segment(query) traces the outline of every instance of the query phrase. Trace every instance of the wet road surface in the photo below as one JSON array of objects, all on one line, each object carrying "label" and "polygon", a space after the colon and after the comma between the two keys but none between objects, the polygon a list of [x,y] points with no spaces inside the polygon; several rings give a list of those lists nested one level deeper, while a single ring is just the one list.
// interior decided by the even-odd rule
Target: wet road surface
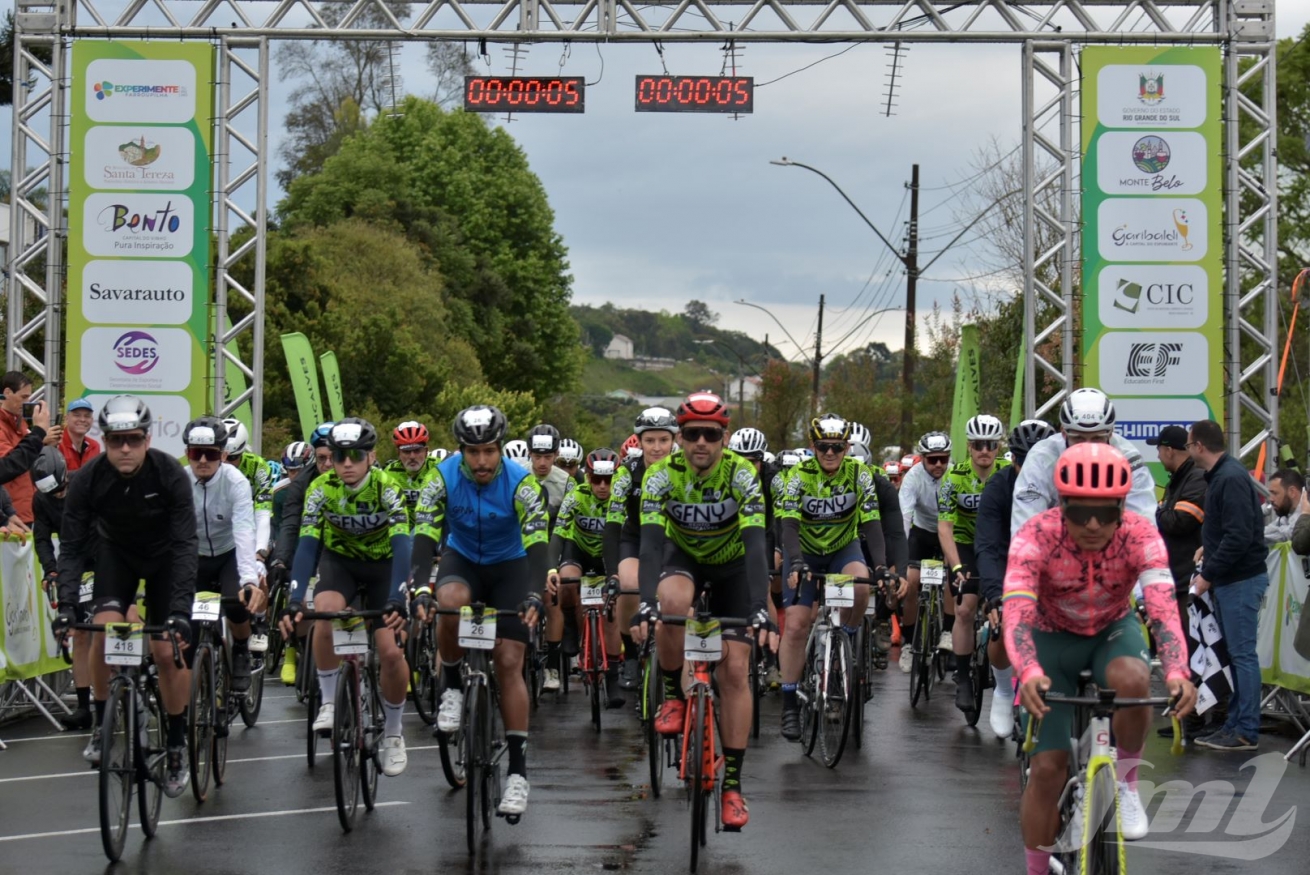
[{"label": "wet road surface", "polygon": [[[545,699],[534,718],[529,748],[530,808],[518,826],[497,818],[476,859],[470,861],[464,838],[464,798],[444,784],[435,742],[408,705],[405,721],[410,763],[404,776],[380,779],[378,809],[360,813],[353,834],[343,834],[336,818],[331,763],[320,742],[318,766],[311,771],[304,760],[303,711],[289,689],[272,682],[257,729],[233,728],[226,784],[198,805],[189,794],[164,802],[160,834],[148,843],[134,825],[116,873],[423,873],[686,872],[690,816],[681,791],[667,772],[663,798],[649,798],[647,763],[639,724],[629,709],[606,712],[603,734],[594,733],[578,686],[567,700]],[[699,867],[701,873],[805,873],[821,869],[867,872],[1024,872],[1018,817],[1019,786],[1012,746],[982,732],[967,728],[952,705],[950,681],[938,687],[931,702],[910,709],[907,677],[892,667],[876,677],[863,751],[849,750],[833,771],[777,736],[779,702],[774,695],[764,699],[762,737],[746,755],[744,787],[753,820],[742,834],[711,833]],[[1263,875],[1304,875],[1310,855],[1310,829],[1295,820],[1309,816],[1310,771],[1281,760],[1293,740],[1282,734],[1262,734],[1260,757],[1189,750],[1176,759],[1152,732],[1141,773],[1153,833],[1146,841],[1175,847],[1130,846],[1129,868],[1138,873],[1259,872]],[[73,873],[106,870],[98,829],[96,779],[79,757],[87,734],[48,732],[48,724],[30,720],[0,728],[9,749],[0,753],[0,873]],[[1147,797],[1150,786],[1175,781],[1171,792]]]}]

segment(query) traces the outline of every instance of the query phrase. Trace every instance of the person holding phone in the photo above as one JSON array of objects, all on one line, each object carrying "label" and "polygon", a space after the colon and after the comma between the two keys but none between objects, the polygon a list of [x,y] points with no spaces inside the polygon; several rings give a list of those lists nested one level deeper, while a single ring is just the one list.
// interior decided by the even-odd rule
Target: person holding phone
[{"label": "person holding phone", "polygon": [[69,473],[75,472],[101,452],[102,448],[98,441],[87,436],[93,424],[94,408],[90,401],[84,398],[78,398],[69,402],[58,446],[60,452],[63,456]]},{"label": "person holding phone", "polygon": [[[28,472],[40,453],[43,445],[53,432],[50,423],[50,415],[45,402],[29,402],[34,388],[31,379],[20,371],[9,371],[0,380],[0,389],[4,393],[0,403],[0,483],[5,486],[19,519],[29,528],[33,522],[33,500],[35,486]],[[24,418],[24,407],[30,404],[30,422]]]}]

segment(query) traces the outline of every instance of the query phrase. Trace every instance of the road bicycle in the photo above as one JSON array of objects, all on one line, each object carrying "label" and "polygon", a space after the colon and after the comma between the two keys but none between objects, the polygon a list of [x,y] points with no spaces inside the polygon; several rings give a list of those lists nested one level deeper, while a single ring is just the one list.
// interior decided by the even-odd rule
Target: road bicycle
[{"label": "road bicycle", "polygon": [[602,617],[612,622],[613,614],[613,594],[606,593],[606,577],[602,575],[584,575],[580,577],[561,577],[559,585],[577,585],[579,589],[579,602],[584,610],[578,666],[583,685],[589,697],[592,722],[596,731],[601,732],[601,715],[607,706],[609,695],[607,673],[611,659],[604,641]]},{"label": "road bicycle", "polygon": [[[1060,828],[1052,858],[1066,875],[1121,875],[1126,872],[1126,848],[1121,829],[1115,754],[1111,741],[1111,724],[1114,713],[1121,708],[1166,706],[1166,715],[1171,713],[1174,701],[1171,697],[1118,698],[1112,688],[1096,688],[1093,695],[1085,695],[1088,686],[1092,686],[1092,672],[1085,670],[1080,673],[1077,697],[1053,692],[1043,693],[1043,699],[1050,705],[1076,708],[1069,741],[1068,778],[1059,800]],[[1042,720],[1028,719],[1023,751],[1030,756],[1037,745]],[[1171,753],[1178,756],[1183,750],[1181,730],[1178,719],[1172,716],[1173,740]]]},{"label": "road bicycle", "polygon": [[369,621],[379,619],[385,613],[381,610],[346,610],[334,612],[306,611],[305,619],[332,623],[333,651],[341,659],[335,694],[334,720],[330,735],[337,813],[344,832],[353,830],[361,794],[366,810],[372,811],[376,804],[378,777],[381,770],[380,753],[385,727],[374,635]]},{"label": "road bicycle", "polygon": [[101,739],[98,793],[100,829],[104,851],[112,864],[121,858],[130,821],[133,793],[136,792],[141,829],[148,840],[154,836],[158,827],[167,754],[166,716],[160,691],[158,673],[146,641],[166,637],[171,641],[174,664],[179,668],[185,667],[171,622],[161,626],[146,626],[140,623],[123,622],[103,624],[74,624],[73,629],[103,634],[105,664],[117,669],[110,681],[103,720],[97,729]]},{"label": "road bicycle", "polygon": [[284,569],[279,566],[269,570],[270,589],[266,617],[271,618],[267,623],[268,646],[265,653],[263,666],[265,674],[270,678],[277,675],[283,658],[288,647],[293,647],[294,643],[284,638],[277,620],[289,602],[290,590],[289,576]]},{"label": "road bicycle", "polygon": [[410,697],[420,718],[426,725],[435,725],[440,699],[440,685],[435,627],[434,623],[421,621],[416,617],[411,617],[406,644],[406,657],[410,673]]},{"label": "road bicycle", "polygon": [[853,714],[851,731],[856,749],[862,749],[865,720],[865,707],[873,697],[872,677],[874,672],[885,670],[888,666],[888,651],[877,643],[880,633],[880,623],[878,619],[878,607],[880,599],[885,599],[889,583],[896,579],[888,571],[871,585],[870,596],[853,645],[856,672],[855,681],[855,708]]},{"label": "road bicycle", "polygon": [[[1001,634],[999,625],[993,627],[988,615],[987,604],[980,602],[974,614],[973,624],[975,644],[970,656],[967,670],[971,679],[973,692],[972,707],[964,712],[967,726],[975,727],[982,711],[985,690],[995,687],[995,681],[992,675],[988,650],[988,643]],[[1011,690],[996,690],[995,695],[1011,695]]]},{"label": "road bicycle", "polygon": [[817,739],[823,763],[829,768],[834,768],[843,754],[855,711],[863,711],[863,699],[856,682],[857,668],[851,639],[841,625],[841,611],[855,606],[855,585],[873,583],[871,579],[842,574],[812,574],[816,589],[816,615],[807,640],[802,677],[797,689],[800,704],[802,753],[812,755]]},{"label": "road bicycle", "polygon": [[910,675],[910,697],[912,707],[917,707],[920,697],[930,701],[932,690],[936,682],[945,678],[945,664],[939,648],[943,625],[945,568],[942,562],[937,560],[922,560],[920,567],[920,610],[911,645],[913,656]]}]

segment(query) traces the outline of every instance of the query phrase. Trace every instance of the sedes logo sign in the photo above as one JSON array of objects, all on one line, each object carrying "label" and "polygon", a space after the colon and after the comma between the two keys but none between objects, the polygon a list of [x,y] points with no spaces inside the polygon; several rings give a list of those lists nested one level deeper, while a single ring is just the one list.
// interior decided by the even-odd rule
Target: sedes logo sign
[{"label": "sedes logo sign", "polygon": [[186,191],[194,182],[196,161],[196,138],[190,130],[184,127],[94,126],[88,130],[84,145],[83,173],[87,184],[92,189],[125,190],[161,190]]},{"label": "sedes logo sign", "polygon": [[189,332],[180,328],[132,328],[90,327],[82,335],[81,375],[83,384],[93,391],[117,392],[175,392],[187,390],[191,381],[194,340]]},{"label": "sedes logo sign", "polygon": [[159,362],[158,344],[154,337],[145,331],[131,330],[120,336],[113,346],[116,366],[125,374],[140,375],[145,374],[152,370]]}]

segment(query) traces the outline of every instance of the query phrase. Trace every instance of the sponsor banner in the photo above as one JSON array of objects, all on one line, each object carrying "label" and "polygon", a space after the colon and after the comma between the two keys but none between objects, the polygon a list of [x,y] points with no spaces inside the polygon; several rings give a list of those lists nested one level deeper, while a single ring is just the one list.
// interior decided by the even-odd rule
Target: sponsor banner
[{"label": "sponsor banner", "polygon": [[98,408],[105,398],[122,393],[140,394],[154,414],[153,446],[181,456],[180,429],[190,417],[212,409],[209,375],[212,327],[209,313],[214,50],[209,44],[83,40],[72,45],[70,141],[78,147],[71,152],[69,205],[66,398],[88,397]]},{"label": "sponsor banner", "polygon": [[334,351],[328,351],[320,356],[320,360],[327,398],[333,420],[339,421],[345,417],[344,399],[338,361]]},{"label": "sponsor banner", "polygon": [[60,656],[59,648],[52,631],[54,616],[49,603],[39,584],[44,575],[37,560],[32,538],[5,534],[0,542],[0,600],[3,604],[3,620],[0,624],[0,682],[18,681],[66,670],[69,666]]},{"label": "sponsor banner", "polygon": [[1195,195],[1205,190],[1207,183],[1207,144],[1205,138],[1196,132],[1172,131],[1139,132],[1114,131],[1103,134],[1099,141],[1097,169],[1097,180],[1101,191],[1107,194]]},{"label": "sponsor banner", "polygon": [[1208,275],[1204,269],[1195,265],[1110,264],[1100,270],[1096,284],[1096,295],[1101,323],[1108,328],[1137,329],[1194,329],[1203,327],[1208,323],[1210,294]]},{"label": "sponsor banner", "polygon": [[962,326],[953,402],[953,409],[951,425],[952,453],[954,462],[967,461],[969,457],[965,435],[965,427],[968,420],[979,413],[978,402],[980,395],[980,354],[977,327],[971,324]]},{"label": "sponsor banner", "polygon": [[308,441],[316,427],[324,421],[319,389],[318,368],[309,339],[303,333],[295,332],[281,335],[282,342],[295,397],[304,440]]},{"label": "sponsor banner", "polygon": [[1190,424],[1200,419],[1224,420],[1223,344],[1221,55],[1218,47],[1131,47],[1089,46],[1082,52],[1083,256],[1082,360],[1087,381],[1116,399],[1121,432],[1152,461],[1157,454],[1143,442],[1163,424]]},{"label": "sponsor banner", "polygon": [[157,190],[184,191],[190,188],[195,176],[195,138],[185,127],[140,126],[96,126],[88,130],[84,142],[84,177],[88,188],[108,190]]}]

